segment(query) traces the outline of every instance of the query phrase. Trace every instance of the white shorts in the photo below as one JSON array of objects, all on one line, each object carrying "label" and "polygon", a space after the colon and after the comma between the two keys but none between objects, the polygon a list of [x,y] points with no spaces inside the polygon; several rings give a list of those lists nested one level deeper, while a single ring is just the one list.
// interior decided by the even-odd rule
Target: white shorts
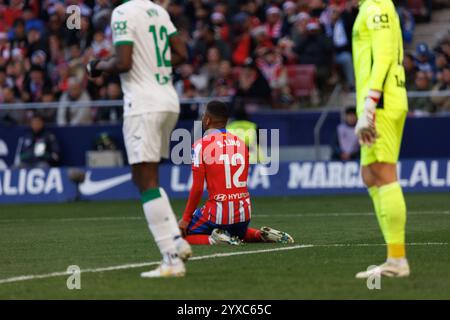
[{"label": "white shorts", "polygon": [[169,159],[170,140],[171,134],[177,122],[179,114],[174,112],[150,112],[145,114],[128,116],[124,117],[123,129],[123,133],[125,145],[127,151],[128,161],[130,165],[147,162],[160,162],[162,158]]}]

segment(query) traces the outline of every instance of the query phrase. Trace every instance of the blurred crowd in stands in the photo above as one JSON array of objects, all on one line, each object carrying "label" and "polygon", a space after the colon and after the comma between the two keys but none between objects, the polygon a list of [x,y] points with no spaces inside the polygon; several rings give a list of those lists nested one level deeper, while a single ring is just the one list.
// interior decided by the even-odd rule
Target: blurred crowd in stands
[{"label": "blurred crowd in stands", "polygon": [[[165,4],[180,34],[189,46],[189,62],[174,70],[174,84],[181,98],[232,96],[235,106],[282,108],[295,108],[322,104],[338,82],[346,92],[354,91],[354,77],[351,52],[351,30],[358,8],[358,0],[216,0],[168,0]],[[113,53],[109,23],[111,12],[123,0],[0,0],[0,103],[31,102],[59,103],[59,109],[48,109],[40,113],[45,122],[72,125],[117,121],[121,119],[121,108],[79,108],[76,103],[96,100],[120,100],[122,96],[119,77],[103,77],[92,82],[87,79],[84,66],[90,59],[108,57]],[[408,89],[421,91],[430,90],[441,91],[450,89],[450,44],[448,36],[432,48],[420,43],[416,52],[407,54],[405,60]],[[414,1],[395,1],[401,20],[405,43],[412,42],[416,19],[429,19],[431,1],[425,0]],[[440,97],[432,98],[427,97],[414,104],[415,108],[428,112],[444,110],[450,111],[449,99]],[[0,111],[1,122],[24,124],[32,117],[33,111]],[[79,5],[81,15],[80,29],[71,30],[65,25],[68,15],[66,8],[71,5]],[[197,117],[197,103],[182,104],[182,118]]]},{"label": "blurred crowd in stands", "polygon": [[432,91],[433,94],[409,99],[409,104],[416,114],[424,113],[443,112],[450,112],[450,97],[448,95],[439,95],[439,91],[446,91],[450,90],[450,38],[447,37],[438,43],[432,50],[424,43],[418,43],[415,53],[405,53],[404,63],[406,76],[406,86],[408,91]]}]

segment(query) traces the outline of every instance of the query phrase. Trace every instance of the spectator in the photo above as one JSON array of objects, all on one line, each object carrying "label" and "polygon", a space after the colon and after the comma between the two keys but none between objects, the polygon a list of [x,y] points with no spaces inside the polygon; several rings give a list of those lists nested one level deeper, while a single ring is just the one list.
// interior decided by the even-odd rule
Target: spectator
[{"label": "spectator", "polygon": [[60,158],[60,150],[58,142],[56,138],[53,134],[46,130],[43,119],[38,115],[34,115],[31,120],[30,123],[31,132],[22,138],[22,144],[20,147],[20,162],[19,166],[23,168],[29,168],[33,167],[46,168],[58,165]]},{"label": "spectator", "polygon": [[417,69],[415,58],[412,54],[408,53],[406,53],[404,58],[403,63],[405,71],[406,85],[406,89],[408,90],[412,90],[414,86]]},{"label": "spectator", "polygon": [[297,4],[295,2],[291,1],[287,1],[283,3],[283,12],[284,14],[282,28],[281,33],[283,37],[290,36],[291,32],[292,29],[296,21]]},{"label": "spectator", "polygon": [[57,117],[57,124],[63,126],[68,124],[73,125],[84,125],[91,124],[92,122],[91,112],[89,107],[83,107],[79,106],[79,102],[88,102],[91,100],[88,93],[83,87],[81,83],[75,78],[73,77],[68,80],[68,91],[63,94],[60,99],[60,104],[58,108]]},{"label": "spectator", "polygon": [[68,63],[69,71],[70,75],[75,77],[78,79],[83,79],[85,75],[85,61],[80,48],[78,44],[73,44],[69,46],[68,56],[67,54],[66,60]]},{"label": "spectator", "polygon": [[218,76],[220,79],[224,79],[227,82],[231,84],[233,84],[234,78],[233,80],[232,67],[231,62],[227,60],[222,60],[220,63],[218,72]]},{"label": "spectator", "polygon": [[94,34],[93,40],[91,45],[93,52],[94,57],[99,58],[104,58],[110,56],[112,53],[112,46],[111,42],[106,39],[104,33],[101,31],[96,31]]},{"label": "spectator", "polygon": [[21,93],[21,97],[22,101],[29,102],[39,102],[42,97],[43,90],[48,87],[51,87],[51,82],[46,76],[44,72],[44,68],[38,65],[33,65],[30,70],[24,81],[23,88]]},{"label": "spectator", "polygon": [[[218,77],[221,59],[219,48],[215,47],[210,47],[207,52],[207,61],[204,65],[200,70],[200,73],[206,76],[208,84],[208,91],[211,91],[210,90]],[[207,95],[208,92],[203,92]],[[204,88],[200,88],[198,89],[202,89]]]},{"label": "spectator", "polygon": [[249,19],[249,24],[250,28],[254,28],[260,26],[261,22],[264,18],[264,9],[263,7],[264,3],[258,1],[250,0],[244,0],[243,2],[239,1],[240,3],[240,13],[237,14],[235,18],[239,20],[240,19],[244,17],[243,14],[240,18],[236,17],[243,12]]},{"label": "spectator", "polygon": [[338,160],[345,161],[358,159],[360,151],[358,137],[355,135],[354,130],[357,121],[356,112],[356,108],[352,107],[348,107],[345,111],[344,117],[344,121],[338,125],[336,132],[332,141],[332,160]]},{"label": "spectator", "polygon": [[[119,121],[122,117],[122,107],[102,107],[97,110],[96,115],[96,122],[115,122]],[[119,80],[115,78],[115,80],[108,82],[106,89],[106,94],[104,98],[106,100],[122,100],[122,93]]]},{"label": "spectator", "polygon": [[264,54],[268,48],[273,48],[274,46],[272,39],[269,36],[267,32],[267,28],[264,27],[266,26],[259,26],[254,28],[251,32],[252,42],[253,53],[251,55],[254,57],[258,57]]},{"label": "spectator", "polygon": [[[24,64],[22,61],[13,59],[8,62],[8,63],[6,67],[6,72],[8,77],[12,80],[14,88],[16,89],[18,93],[23,89],[24,83],[26,78],[25,77],[25,71]],[[30,74],[26,77],[29,78]],[[22,100],[25,102],[28,100]]]},{"label": "spectator", "polygon": [[402,32],[404,42],[408,44],[412,43],[415,26],[415,22],[414,17],[410,11],[406,8],[405,1],[403,1],[397,6],[397,10],[400,20],[400,21]]},{"label": "spectator", "polygon": [[252,51],[253,45],[252,38],[250,32],[250,19],[248,14],[242,12],[233,17],[233,42],[232,59],[233,63],[241,67],[250,56]]},{"label": "spectator", "polygon": [[7,26],[11,27],[16,20],[20,18],[23,14],[24,1],[20,0],[11,0],[10,3],[9,7],[6,8],[4,14],[5,21]]},{"label": "spectator", "polygon": [[266,22],[265,24],[266,32],[269,38],[275,43],[281,38],[282,34],[282,30],[283,22],[281,18],[281,12],[279,8],[275,6],[270,6],[266,11]]},{"label": "spectator", "polygon": [[310,13],[311,17],[319,18],[326,7],[326,6],[323,0],[310,0],[305,2],[309,3],[308,4],[308,10]]},{"label": "spectator", "polygon": [[329,16],[329,21],[325,26],[327,35],[332,39],[335,56],[335,61],[341,68],[344,73],[347,87],[353,89],[355,84],[354,75],[352,55],[351,50],[351,31],[353,23],[349,18],[345,20],[342,14],[342,10],[336,5],[332,5],[328,8]]},{"label": "spectator", "polygon": [[[199,107],[198,103],[190,102],[189,103],[185,103],[181,104],[180,109],[180,118],[183,119],[189,119],[193,120],[198,118],[198,111]],[[183,91],[182,98],[187,99],[192,99],[198,96],[198,92],[197,89],[193,83],[192,83],[188,80],[184,80],[183,83]]]},{"label": "spectator", "polygon": [[231,83],[222,78],[220,78],[215,82],[214,87],[211,93],[211,96],[218,97],[225,97],[234,96],[236,91]]},{"label": "spectator", "polygon": [[216,38],[215,34],[214,29],[207,25],[203,25],[200,29],[198,33],[198,37],[194,45],[194,49],[195,63],[202,64],[206,62],[207,58],[207,53],[209,48],[214,47],[218,49],[222,58],[229,60],[231,56],[231,50],[228,44],[224,41],[219,38]]},{"label": "spectator", "polygon": [[10,44],[8,41],[8,37],[6,32],[0,32],[0,66],[4,66],[9,59],[11,55],[11,49]]},{"label": "spectator", "polygon": [[236,92],[234,86],[234,79],[232,71],[231,63],[226,60],[221,60],[218,71],[218,76],[215,81],[214,86],[211,92],[210,91],[210,96],[221,96],[219,97],[234,96]]},{"label": "spectator", "polygon": [[[409,105],[412,110],[416,111],[416,113],[424,112],[426,113],[433,112],[434,110],[433,104],[428,96],[424,96],[426,97],[409,98]],[[426,72],[422,71],[418,71],[416,74],[415,83],[412,89],[414,91],[422,92],[431,90],[431,81]]]},{"label": "spectator", "polygon": [[311,18],[309,14],[305,12],[301,12],[296,15],[295,22],[293,30],[291,30],[291,36],[294,42],[296,43],[306,36],[308,31],[307,30],[307,25],[309,21]]},{"label": "spectator", "polygon": [[[40,51],[44,53],[45,55],[45,59],[47,56],[48,48],[47,44],[45,40],[42,36],[42,31],[39,27],[35,25],[31,25],[29,29],[27,29],[27,58],[31,58],[36,51]],[[46,59],[44,63],[45,65],[46,61]]]},{"label": "spectator", "polygon": [[[0,110],[0,124],[7,125],[15,125],[20,124],[25,122],[25,114],[24,110],[17,110],[11,109],[13,110]],[[1,89],[0,96],[0,101],[3,103],[16,103],[17,101],[15,96],[14,91],[11,87],[6,86]]]},{"label": "spectator", "polygon": [[271,92],[270,87],[267,81],[261,73],[257,68],[253,60],[248,59],[245,64],[239,76],[239,81],[238,81],[236,97],[238,105],[237,107],[242,108],[242,105],[246,105],[248,103],[252,103],[256,102],[264,104],[272,104],[271,99]]},{"label": "spectator", "polygon": [[316,66],[316,70],[318,85],[319,89],[324,90],[331,73],[331,65],[333,49],[333,45],[329,38],[326,37],[323,33],[320,25],[318,19],[312,17],[306,25],[306,35],[299,38],[295,46],[294,51],[298,56],[299,64],[312,64]]},{"label": "spectator", "polygon": [[450,36],[447,36],[446,39],[445,39],[440,43],[438,48],[439,50],[440,51],[446,55],[447,59],[449,59],[450,61]]},{"label": "spectator", "polygon": [[0,66],[0,88],[9,87],[13,87],[14,85],[14,84],[11,78],[7,75],[6,68],[2,66]]},{"label": "spectator", "polygon": [[16,48],[21,49],[25,51],[27,43],[27,38],[25,30],[25,22],[23,19],[19,18],[20,19],[15,20],[13,26],[13,27],[9,32],[9,37],[11,46],[11,50]]},{"label": "spectator", "polygon": [[[447,67],[443,68],[441,77],[440,78],[439,82],[435,85],[433,89],[433,93],[438,93],[441,91],[446,91],[450,90],[450,65],[447,65]],[[435,107],[437,112],[450,112],[450,98],[447,96],[436,96],[432,95],[431,100]]]},{"label": "spectator", "polygon": [[434,69],[432,59],[432,54],[429,49],[428,45],[425,43],[419,43],[416,48],[416,63],[418,70],[423,72],[428,76],[430,80],[433,79],[433,75]]},{"label": "spectator", "polygon": [[175,83],[175,88],[179,96],[183,96],[185,91],[184,86],[187,82],[185,81],[187,80],[195,86],[199,90],[205,90],[208,86],[208,78],[205,74],[199,73],[194,73],[194,68],[192,64],[184,64],[179,67],[179,79]]},{"label": "spectator", "polygon": [[[57,109],[55,108],[50,108],[46,109],[40,110],[42,112],[39,113],[42,118],[45,122],[46,123],[55,123],[56,121],[56,117]],[[47,103],[45,104],[51,103],[55,103],[56,101],[56,97],[51,88],[47,87],[48,88],[44,88],[40,102]]]},{"label": "spectator", "polygon": [[436,73],[435,80],[439,82],[440,81],[442,80],[442,76],[443,72],[448,66],[450,62],[450,61],[447,57],[443,52],[437,52],[436,54],[435,63],[436,67],[435,71]]},{"label": "spectator", "polygon": [[273,101],[275,107],[283,107],[282,102],[291,102],[290,91],[287,79],[287,71],[283,63],[281,55],[273,48],[268,48],[261,57],[257,59],[257,65],[262,74],[269,84],[272,94]]},{"label": "spectator", "polygon": [[228,42],[230,39],[230,30],[229,26],[226,21],[226,18],[222,12],[214,12],[211,16],[211,20],[214,26],[214,28],[216,35],[217,36],[222,40]]}]

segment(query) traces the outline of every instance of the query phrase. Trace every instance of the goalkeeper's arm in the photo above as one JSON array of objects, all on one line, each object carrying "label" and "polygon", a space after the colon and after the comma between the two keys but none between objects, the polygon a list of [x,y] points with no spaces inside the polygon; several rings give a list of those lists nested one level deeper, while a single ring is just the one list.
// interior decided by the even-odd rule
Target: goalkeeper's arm
[{"label": "goalkeeper's arm", "polygon": [[395,61],[396,55],[394,43],[393,27],[393,18],[390,12],[385,11],[386,9],[380,6],[378,10],[372,10],[367,19],[370,32],[373,64],[369,82],[370,89],[365,100],[363,113],[359,116],[355,131],[359,138],[360,143],[370,145],[374,142],[377,136],[375,125],[375,114],[376,108],[381,98],[384,88],[386,78],[392,65]]},{"label": "goalkeeper's arm", "polygon": [[374,90],[369,90],[368,96],[366,97],[364,107],[363,113],[358,117],[358,121],[355,128],[355,132],[359,139],[360,144],[370,145],[374,143],[377,137],[375,125],[375,117],[376,107],[381,97],[382,92]]}]

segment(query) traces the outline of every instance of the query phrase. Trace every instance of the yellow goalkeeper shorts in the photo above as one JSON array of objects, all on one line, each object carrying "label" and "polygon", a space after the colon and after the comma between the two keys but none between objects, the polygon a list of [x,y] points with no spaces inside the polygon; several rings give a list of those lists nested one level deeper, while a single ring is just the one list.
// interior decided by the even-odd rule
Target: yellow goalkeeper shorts
[{"label": "yellow goalkeeper shorts", "polygon": [[376,112],[376,120],[375,120],[378,137],[373,145],[369,146],[363,145],[361,148],[361,166],[366,166],[376,162],[393,163],[397,163],[399,156],[404,126],[406,118],[407,112],[406,110],[392,110],[386,111],[386,109],[377,109]]}]

